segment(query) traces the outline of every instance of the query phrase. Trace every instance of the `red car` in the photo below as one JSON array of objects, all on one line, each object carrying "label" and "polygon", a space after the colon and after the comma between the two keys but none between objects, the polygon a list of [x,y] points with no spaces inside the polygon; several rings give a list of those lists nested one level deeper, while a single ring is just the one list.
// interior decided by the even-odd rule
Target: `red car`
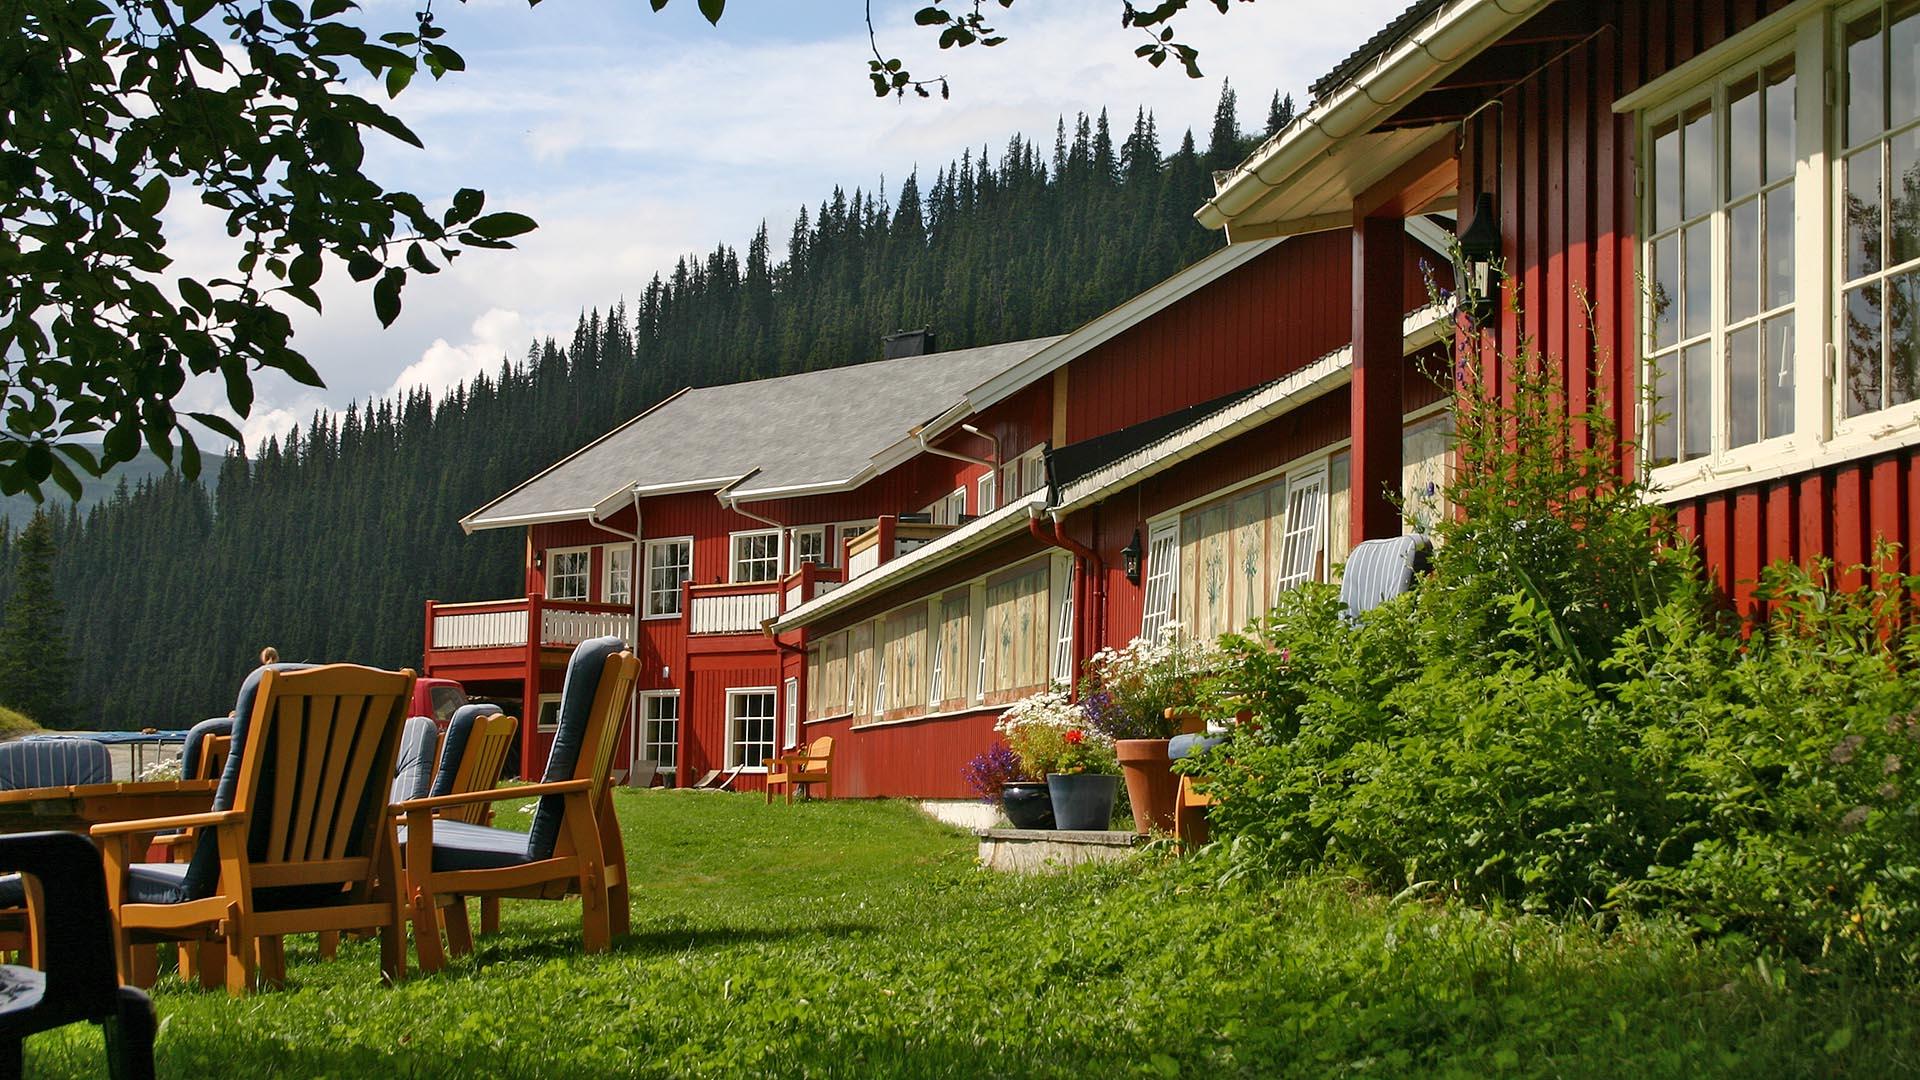
[{"label": "red car", "polygon": [[443,735],[455,711],[468,703],[468,696],[459,682],[447,679],[421,677],[416,680],[409,715],[432,717]]}]

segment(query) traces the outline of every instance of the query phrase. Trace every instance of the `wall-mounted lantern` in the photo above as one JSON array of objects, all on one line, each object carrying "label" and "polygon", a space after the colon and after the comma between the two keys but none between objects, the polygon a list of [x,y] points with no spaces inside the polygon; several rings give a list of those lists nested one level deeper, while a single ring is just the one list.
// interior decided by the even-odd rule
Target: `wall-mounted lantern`
[{"label": "wall-mounted lantern", "polygon": [[1484,321],[1497,310],[1500,274],[1496,266],[1501,246],[1500,230],[1493,193],[1483,192],[1477,196],[1473,217],[1457,243],[1461,265],[1455,269],[1461,309],[1477,322]]},{"label": "wall-mounted lantern", "polygon": [[544,551],[536,551],[533,560],[533,566],[536,571],[544,571]]},{"label": "wall-mounted lantern", "polygon": [[1130,584],[1139,585],[1141,578],[1141,557],[1142,553],[1140,533],[1136,527],[1127,546],[1122,549],[1121,556],[1123,572]]}]

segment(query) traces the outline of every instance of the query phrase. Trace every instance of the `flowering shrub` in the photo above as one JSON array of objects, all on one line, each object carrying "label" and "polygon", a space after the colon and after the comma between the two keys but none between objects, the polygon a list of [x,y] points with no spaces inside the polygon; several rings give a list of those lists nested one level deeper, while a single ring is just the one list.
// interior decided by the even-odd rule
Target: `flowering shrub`
[{"label": "flowering shrub", "polygon": [[1136,638],[1123,648],[1103,648],[1086,661],[1082,700],[1088,727],[1109,739],[1167,738],[1174,734],[1176,722],[1167,718],[1167,710],[1191,711],[1203,708],[1205,679],[1219,658],[1213,645],[1181,636],[1176,625],[1169,625],[1153,640]]},{"label": "flowering shrub", "polygon": [[1019,776],[1021,766],[1018,758],[1004,742],[995,742],[989,748],[973,758],[963,768],[963,777],[969,788],[979,796],[982,802],[995,803],[1000,797],[1002,787]]},{"label": "flowering shrub", "polygon": [[1112,770],[1095,767],[1103,756],[1112,759],[1111,740],[1089,729],[1081,706],[1072,702],[1066,689],[1056,686],[1015,703],[1002,716],[995,729],[1004,738],[1019,762],[1021,776],[1038,781],[1051,773]]}]

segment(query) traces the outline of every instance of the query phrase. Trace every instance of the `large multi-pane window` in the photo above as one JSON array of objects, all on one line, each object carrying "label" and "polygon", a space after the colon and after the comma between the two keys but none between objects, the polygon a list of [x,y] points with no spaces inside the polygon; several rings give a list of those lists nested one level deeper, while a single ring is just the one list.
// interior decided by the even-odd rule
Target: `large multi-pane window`
[{"label": "large multi-pane window", "polygon": [[1920,399],[1920,258],[1920,2],[1879,6],[1845,23],[1841,36],[1845,91],[1839,117],[1841,225],[1839,313],[1843,331],[1838,345],[1844,356],[1844,386],[1840,394],[1842,416],[1851,417]]},{"label": "large multi-pane window", "polygon": [[1144,581],[1143,614],[1140,636],[1150,641],[1157,640],[1164,628],[1171,623],[1179,580],[1179,523],[1177,519],[1155,524],[1150,532],[1147,553],[1146,575]]},{"label": "large multi-pane window", "polygon": [[574,549],[550,550],[547,557],[546,598],[555,600],[585,602],[588,598],[591,573],[591,550],[586,548]]},{"label": "large multi-pane window", "polygon": [[732,534],[731,581],[735,583],[763,582],[776,580],[780,575],[780,530],[764,530]]},{"label": "large multi-pane window", "polygon": [[646,546],[646,601],[645,612],[648,617],[677,617],[681,612],[681,585],[691,577],[693,544],[691,536],[672,539],[649,541]]},{"label": "large multi-pane window", "polygon": [[659,772],[670,773],[675,771],[678,741],[679,695],[677,691],[648,691],[642,693],[641,745],[637,757],[658,763]]},{"label": "large multi-pane window", "polygon": [[727,763],[729,768],[743,766],[750,769],[761,769],[773,755],[776,731],[776,694],[772,688],[728,691],[728,722]]},{"label": "large multi-pane window", "polygon": [[1646,457],[1653,466],[1708,457],[1794,431],[1796,74],[1792,55],[1771,55],[1692,95],[1651,124],[1646,187],[1646,259],[1649,270]]},{"label": "large multi-pane window", "polygon": [[792,536],[794,547],[794,565],[796,569],[801,565],[809,562],[822,566],[829,565],[831,561],[828,556],[827,539],[827,530],[823,527],[812,527],[793,530]]},{"label": "large multi-pane window", "polygon": [[1749,467],[1809,467],[1877,451],[1889,441],[1912,442],[1917,435],[1901,414],[1920,413],[1920,85],[1920,0],[1815,7],[1791,25],[1766,20],[1744,41],[1733,41],[1739,60],[1696,74],[1684,66],[1645,89],[1641,110],[1642,269],[1646,277],[1643,457],[1654,469],[1694,462],[1656,477],[1679,494],[1735,482]]}]

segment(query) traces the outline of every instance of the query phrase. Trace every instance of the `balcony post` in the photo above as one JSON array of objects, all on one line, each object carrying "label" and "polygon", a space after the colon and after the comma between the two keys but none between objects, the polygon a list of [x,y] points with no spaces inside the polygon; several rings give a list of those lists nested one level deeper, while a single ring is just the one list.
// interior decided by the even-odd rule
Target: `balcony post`
[{"label": "balcony post", "polygon": [[540,709],[542,632],[543,616],[541,606],[542,597],[536,593],[529,593],[527,600],[528,622],[525,683],[521,723],[520,772],[522,780],[538,780],[536,773],[537,751],[535,747]]}]

